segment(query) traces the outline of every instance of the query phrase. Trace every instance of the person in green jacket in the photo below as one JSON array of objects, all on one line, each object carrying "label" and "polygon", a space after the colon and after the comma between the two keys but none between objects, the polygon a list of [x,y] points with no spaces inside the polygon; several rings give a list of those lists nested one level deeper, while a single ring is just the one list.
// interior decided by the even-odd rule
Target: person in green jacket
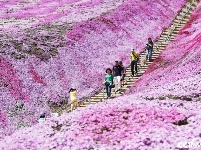
[{"label": "person in green jacket", "polygon": [[111,96],[111,89],[112,87],[111,86],[113,85],[113,81],[114,77],[112,74],[112,70],[109,68],[107,68],[106,71],[107,75],[106,73],[105,79],[105,83],[107,96],[109,99]]}]

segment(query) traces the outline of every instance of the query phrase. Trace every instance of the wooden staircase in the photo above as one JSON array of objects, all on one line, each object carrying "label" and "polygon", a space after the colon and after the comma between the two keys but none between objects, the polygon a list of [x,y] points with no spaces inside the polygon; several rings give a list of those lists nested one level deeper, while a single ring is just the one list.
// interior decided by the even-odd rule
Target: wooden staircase
[{"label": "wooden staircase", "polygon": [[[154,48],[152,56],[152,59],[155,60],[158,56],[166,47],[177,35],[181,28],[187,23],[189,19],[191,14],[198,4],[199,2],[198,0],[196,1],[188,1],[185,5],[181,10],[180,12],[173,21],[171,25],[165,30],[164,30],[160,36],[154,43]],[[131,72],[130,65],[126,70],[125,85],[121,88],[121,92],[117,92],[117,94],[112,88],[111,98],[115,98],[120,96],[124,94],[126,90],[130,88],[143,74],[147,69],[152,62],[148,62],[145,64],[142,63],[138,64],[138,70],[139,68],[138,76],[131,77]],[[84,98],[80,103],[80,107],[86,107],[86,106],[91,104],[95,104],[99,102],[105,101],[107,98],[105,87],[104,87],[94,95],[88,98]],[[64,104],[60,106],[52,106],[52,111],[60,114],[64,112],[70,112],[70,105],[68,104]],[[146,51],[143,51],[140,55],[140,60],[144,60],[143,59],[146,55]]]}]

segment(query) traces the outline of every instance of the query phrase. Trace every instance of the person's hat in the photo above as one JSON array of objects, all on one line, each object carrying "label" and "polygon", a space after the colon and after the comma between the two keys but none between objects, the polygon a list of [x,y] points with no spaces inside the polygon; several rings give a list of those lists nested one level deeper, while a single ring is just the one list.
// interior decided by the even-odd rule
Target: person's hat
[{"label": "person's hat", "polygon": [[45,112],[41,112],[40,115],[47,114]]}]

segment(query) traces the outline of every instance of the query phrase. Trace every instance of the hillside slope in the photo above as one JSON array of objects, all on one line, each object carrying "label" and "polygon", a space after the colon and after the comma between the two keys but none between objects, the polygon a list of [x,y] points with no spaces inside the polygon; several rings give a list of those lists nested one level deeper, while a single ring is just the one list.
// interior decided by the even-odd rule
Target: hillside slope
[{"label": "hillside slope", "polygon": [[[200,149],[201,126],[200,101],[200,92],[201,88],[200,79],[201,64],[200,49],[200,15],[201,3],[199,5],[192,15],[188,24],[180,32],[178,36],[166,49],[161,55],[153,64],[131,90],[129,91],[127,95],[83,108],[79,108],[71,113],[64,114],[56,118],[51,118],[42,124],[38,124],[26,129],[17,131],[13,135],[6,137],[0,143],[0,149],[20,149],[24,148],[44,150],[49,149],[61,150],[64,149],[137,149],[141,150],[150,149],[184,149],[195,148]],[[185,145],[186,142],[194,144],[189,146]]]},{"label": "hillside slope", "polygon": [[[1,27],[0,54],[0,69],[1,85],[0,89],[1,99],[0,104],[2,116],[2,120],[3,128],[1,128],[1,137],[12,132],[18,128],[35,124],[41,112],[51,113],[47,102],[60,102],[68,98],[68,92],[71,87],[76,87],[79,91],[79,98],[89,96],[96,92],[102,84],[102,80],[106,68],[111,66],[115,60],[122,60],[128,66],[128,54],[131,48],[137,46],[139,50],[143,48],[148,36],[155,39],[159,36],[163,29],[168,26],[181,8],[185,4],[185,0],[177,2],[175,1],[157,0],[151,1],[129,0],[124,2],[119,0],[114,2],[112,1],[94,0],[89,2],[73,0],[68,2],[64,1],[57,1],[47,0],[35,1],[34,3],[16,0],[17,1],[9,1],[5,6],[5,1],[0,3],[2,10],[0,16],[5,22]],[[77,16],[84,16],[84,11],[93,10],[98,7],[94,13],[87,13],[86,18],[76,20]],[[38,19],[42,19],[41,24],[36,21],[24,23],[27,20]],[[65,13],[61,13],[61,17],[54,11],[60,8]],[[64,11],[70,11],[71,21],[67,21],[69,16]],[[12,19],[17,19],[18,24],[13,23]],[[102,10],[103,5],[109,7]],[[71,14],[75,14],[74,18]]]}]

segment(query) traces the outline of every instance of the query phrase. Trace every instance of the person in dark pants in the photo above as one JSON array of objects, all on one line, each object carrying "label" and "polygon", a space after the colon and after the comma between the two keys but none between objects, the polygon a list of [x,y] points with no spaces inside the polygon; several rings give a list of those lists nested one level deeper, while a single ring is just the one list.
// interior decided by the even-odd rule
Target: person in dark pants
[{"label": "person in dark pants", "polygon": [[119,65],[120,65],[122,69],[121,72],[121,86],[124,86],[124,80],[126,72],[126,70],[124,66],[123,65],[122,61],[119,61]]},{"label": "person in dark pants", "polygon": [[[137,76],[138,71],[137,67],[137,63],[139,59],[139,54],[138,53],[133,50],[135,49],[132,49],[131,52],[130,56],[131,64],[131,69],[132,75],[130,76],[134,76],[134,72]],[[134,71],[135,68],[135,73]]]},{"label": "person in dark pants", "polygon": [[110,98],[111,96],[111,85],[113,85],[113,81],[114,77],[112,74],[112,70],[109,68],[107,68],[106,71],[107,75],[106,73],[105,80],[105,84],[106,88],[107,98]]},{"label": "person in dark pants", "polygon": [[146,51],[146,61],[149,59],[150,62],[152,59],[153,46],[153,42],[151,38],[148,38],[148,43],[146,45],[146,49],[145,47]]}]

